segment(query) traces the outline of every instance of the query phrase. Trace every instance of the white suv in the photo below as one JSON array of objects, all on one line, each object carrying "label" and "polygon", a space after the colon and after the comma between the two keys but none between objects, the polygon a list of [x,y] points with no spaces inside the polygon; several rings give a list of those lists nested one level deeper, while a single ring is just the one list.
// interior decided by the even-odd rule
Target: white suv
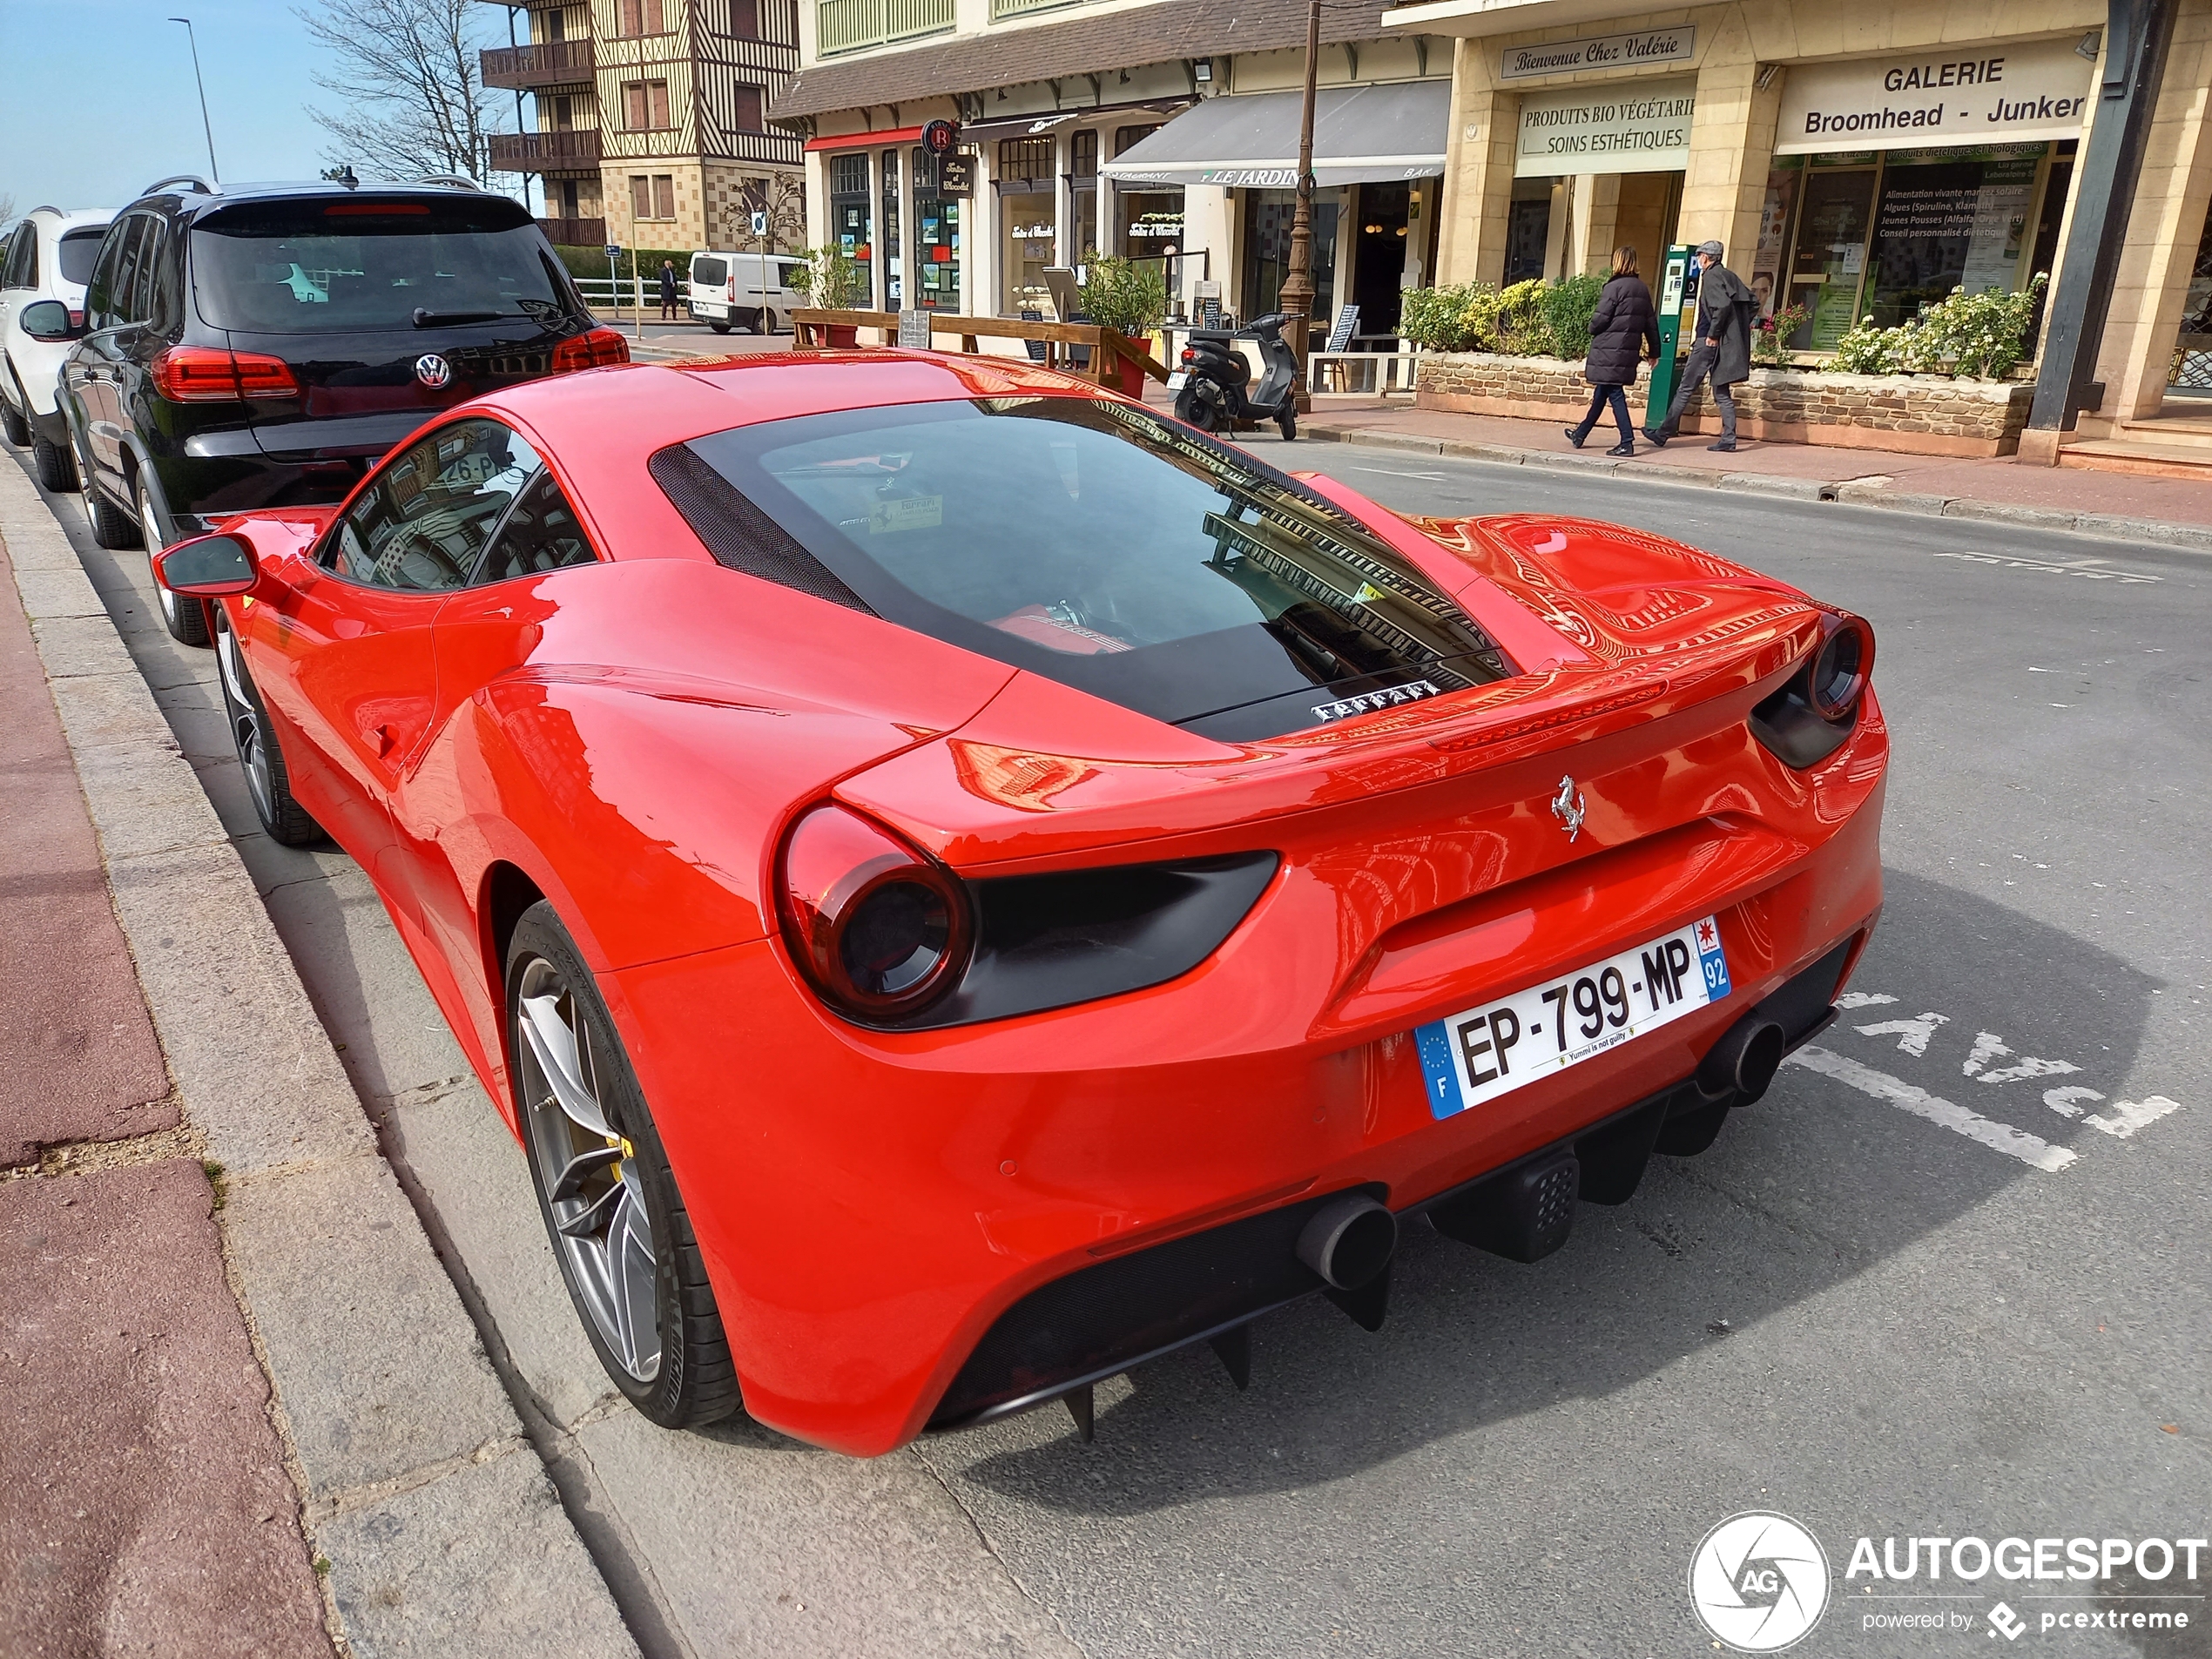
[{"label": "white suv", "polygon": [[733,326],[742,326],[759,335],[776,332],[779,314],[787,320],[792,311],[806,302],[790,285],[790,277],[806,263],[798,256],[699,251],[691,256],[688,301],[692,317],[707,321],[716,334],[727,334]]},{"label": "white suv", "polygon": [[51,490],[75,490],[78,482],[66,422],[57,404],[57,378],[60,365],[71,348],[71,340],[40,341],[25,334],[19,323],[24,308],[39,300],[58,300],[71,309],[72,327],[82,322],[87,281],[113,210],[64,211],[43,206],[27,214],[7,241],[4,259],[0,259],[0,423],[9,444],[31,447],[40,482]]}]

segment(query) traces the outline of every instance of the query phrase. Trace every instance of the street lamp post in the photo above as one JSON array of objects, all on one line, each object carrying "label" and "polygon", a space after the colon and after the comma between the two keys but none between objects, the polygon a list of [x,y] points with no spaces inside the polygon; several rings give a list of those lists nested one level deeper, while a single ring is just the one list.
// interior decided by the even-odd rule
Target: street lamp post
[{"label": "street lamp post", "polygon": [[196,37],[191,19],[173,16],[167,20],[179,23],[186,27],[195,72],[195,80],[202,109],[204,131],[206,134],[210,162],[211,183],[219,187],[219,176],[212,135],[212,123],[209,118],[204,83],[197,54]]},{"label": "street lamp post", "polygon": [[1321,0],[1308,0],[1305,62],[1298,166],[1297,190],[1291,231],[1288,273],[1280,290],[1279,306],[1291,315],[1291,343],[1297,366],[1294,395],[1296,409],[1304,414],[1311,409],[1307,372],[1314,287],[1312,278],[1312,198],[1313,190],[1312,151],[1319,23]]}]

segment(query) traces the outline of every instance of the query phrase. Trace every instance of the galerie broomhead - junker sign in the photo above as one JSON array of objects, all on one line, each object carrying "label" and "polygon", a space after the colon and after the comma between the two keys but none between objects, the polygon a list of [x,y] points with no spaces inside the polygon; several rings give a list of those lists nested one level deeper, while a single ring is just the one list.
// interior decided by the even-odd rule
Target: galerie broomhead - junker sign
[{"label": "galerie broomhead - junker sign", "polygon": [[1988,43],[1899,57],[1795,66],[1788,71],[1777,132],[1777,153],[1809,153],[1838,150],[1978,144],[2074,137],[2080,131],[2088,98],[2091,67],[2066,40]]}]

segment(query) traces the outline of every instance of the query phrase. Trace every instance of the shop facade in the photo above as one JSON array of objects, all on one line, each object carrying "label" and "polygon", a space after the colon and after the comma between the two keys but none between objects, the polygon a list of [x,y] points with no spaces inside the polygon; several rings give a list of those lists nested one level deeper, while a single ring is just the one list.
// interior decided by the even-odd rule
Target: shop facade
[{"label": "shop facade", "polygon": [[[1035,18],[1033,8],[986,3],[971,20],[964,0],[942,33],[869,50],[821,51],[820,16],[801,4],[802,69],[772,113],[805,136],[809,216],[865,267],[871,303],[1012,316],[1055,314],[1044,272],[1082,264],[1093,251],[1156,263],[1166,281],[1170,317],[1193,318],[1212,301],[1236,318],[1272,309],[1287,267],[1305,7],[1285,0],[1238,7],[1066,5]],[[1451,70],[1449,43],[1382,28],[1380,4],[1325,11],[1319,81],[1325,107],[1362,97],[1372,118],[1352,120],[1346,132],[1392,133],[1391,108],[1418,103],[1426,128],[1419,155],[1322,172],[1316,204],[1316,318],[1357,297],[1365,334],[1394,327],[1401,287],[1433,280]],[[958,124],[963,192],[918,200],[910,251],[900,231],[907,202],[934,172],[915,165],[921,126],[940,118]],[[1185,142],[1199,132],[1258,133],[1258,146]],[[911,294],[904,264],[921,261]]]},{"label": "shop facade", "polygon": [[[1618,242],[1636,243],[1648,273],[1664,246],[1718,239],[1768,312],[1796,303],[1806,313],[1787,341],[1798,353],[1827,353],[1858,319],[1897,325],[1956,289],[2016,291],[2061,270],[2081,154],[2095,121],[2106,64],[2105,0],[2022,0],[1999,9],[1953,0],[1757,0],[1657,14],[1580,3],[1435,0],[1386,14],[1395,26],[1454,36],[1454,80],[1438,276],[1444,282],[1604,271]],[[2212,392],[2211,138],[2205,89],[2212,81],[2212,0],[2182,0],[2140,179],[2126,212],[2126,245],[2098,359],[2102,406],[2081,420],[2083,438],[2152,415],[2199,377]]]}]

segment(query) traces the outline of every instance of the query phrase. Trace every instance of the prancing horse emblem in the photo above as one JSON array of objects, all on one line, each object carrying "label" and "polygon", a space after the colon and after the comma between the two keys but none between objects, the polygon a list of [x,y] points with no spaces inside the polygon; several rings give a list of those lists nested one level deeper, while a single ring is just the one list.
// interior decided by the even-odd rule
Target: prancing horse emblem
[{"label": "prancing horse emblem", "polygon": [[1578,791],[1571,775],[1561,779],[1558,792],[1550,804],[1550,811],[1561,822],[1571,842],[1577,838],[1586,815],[1586,803],[1581,792]]},{"label": "prancing horse emblem", "polygon": [[445,387],[451,380],[451,370],[448,361],[440,354],[433,353],[420,356],[414,366],[416,378],[426,387],[435,389]]}]

